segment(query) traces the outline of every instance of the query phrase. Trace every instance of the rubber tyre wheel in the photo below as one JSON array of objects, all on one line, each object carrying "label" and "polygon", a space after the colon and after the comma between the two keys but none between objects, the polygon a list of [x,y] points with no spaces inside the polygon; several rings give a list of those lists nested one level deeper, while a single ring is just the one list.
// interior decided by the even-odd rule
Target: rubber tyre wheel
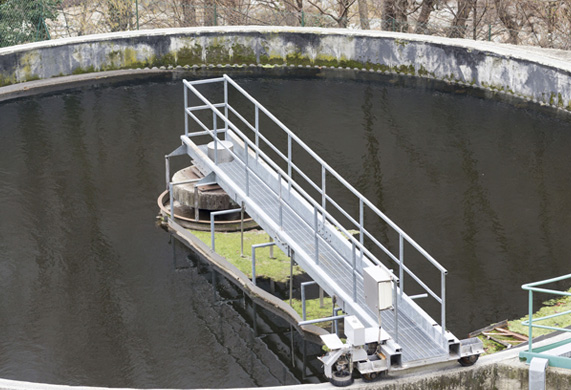
[{"label": "rubber tyre wheel", "polygon": [[382,377],[383,372],[370,372],[372,373],[365,374],[361,374],[363,381],[368,383],[371,382],[375,382],[381,379]]},{"label": "rubber tyre wheel", "polygon": [[464,357],[458,360],[461,366],[466,367],[474,365],[477,361],[479,357],[479,355],[473,355]]},{"label": "rubber tyre wheel", "polygon": [[334,373],[333,373],[331,378],[329,379],[330,383],[337,387],[345,387],[351,385],[354,381],[352,375],[338,376]]}]

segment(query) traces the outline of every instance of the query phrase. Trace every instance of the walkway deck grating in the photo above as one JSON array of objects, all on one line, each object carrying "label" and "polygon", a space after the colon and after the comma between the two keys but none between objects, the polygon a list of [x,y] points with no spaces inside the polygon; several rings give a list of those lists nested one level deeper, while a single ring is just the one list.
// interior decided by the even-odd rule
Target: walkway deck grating
[{"label": "walkway deck grating", "polygon": [[[337,223],[321,205],[326,203],[325,184],[326,173],[333,176],[342,183],[347,183],[272,115],[228,77],[220,78],[189,83],[185,80],[185,110],[187,117],[185,134],[181,138],[186,152],[205,174],[213,173],[219,185],[238,203],[244,203],[248,212],[281,246],[293,252],[295,261],[329,294],[338,297],[343,309],[349,314],[357,316],[365,326],[378,326],[378,318],[365,303],[362,269],[375,264],[385,267],[368,250],[364,245],[353,237],[347,237],[340,233],[344,228]],[[401,352],[401,362],[405,365],[418,361],[448,360],[450,356],[449,345],[459,340],[445,330],[445,298],[444,278],[446,271],[415,242],[350,185],[344,185],[357,196],[361,215],[353,220],[361,235],[369,234],[363,225],[364,207],[373,211],[398,233],[400,241],[400,253],[391,257],[398,267],[398,276],[391,273],[395,285],[395,309],[382,311],[381,316],[383,329],[397,342]],[[258,136],[262,139],[257,119],[254,125],[238,117],[255,135],[251,141],[228,118],[229,111],[236,113],[228,102],[228,87],[234,87],[254,104],[257,116],[261,111],[283,129],[288,138],[288,151],[280,152],[287,164],[286,173],[263,153],[258,144]],[[311,199],[291,177],[294,166],[291,158],[292,142],[305,149],[323,168],[322,199]],[[436,294],[404,265],[403,245],[405,241],[411,245],[438,269],[442,275],[441,294]],[[396,288],[404,274],[418,281],[432,297],[440,303],[442,308],[442,325],[438,325],[400,289]],[[232,162],[217,163],[208,157],[207,145],[195,145],[192,137],[209,135],[214,139],[231,141],[233,145]],[[224,85],[225,103],[211,103],[196,89],[196,85],[205,83],[220,83]],[[214,129],[210,129],[192,113],[200,110],[210,110],[214,118]],[[188,106],[188,96],[191,92],[205,104],[201,106]],[[188,122],[195,121],[205,130],[201,132],[189,132]],[[224,129],[216,128],[216,123],[222,123]],[[382,251],[387,249],[377,243]]]}]

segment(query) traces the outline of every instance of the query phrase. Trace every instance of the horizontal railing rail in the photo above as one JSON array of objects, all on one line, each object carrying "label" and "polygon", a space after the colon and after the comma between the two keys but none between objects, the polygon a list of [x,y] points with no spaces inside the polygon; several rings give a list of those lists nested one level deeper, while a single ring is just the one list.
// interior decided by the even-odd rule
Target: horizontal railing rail
[{"label": "horizontal railing rail", "polygon": [[[346,235],[351,246],[358,251],[359,256],[387,269],[365,245],[365,237],[378,248],[399,267],[399,276],[393,275],[395,281],[399,280],[401,299],[404,291],[404,274],[408,275],[441,305],[441,318],[442,334],[445,342],[445,277],[447,270],[441,265],[425,250],[341,176],[280,121],[229,77],[225,75],[219,78],[189,82],[185,80],[185,136],[190,137],[207,133],[214,139],[216,151],[218,147],[218,136],[230,129],[241,139],[245,146],[245,154],[243,160],[230,150],[227,150],[243,164],[247,180],[249,174],[257,175],[248,165],[249,151],[251,147],[257,161],[260,157],[277,175],[279,194],[270,188],[280,199],[280,208],[282,204],[282,180],[287,184],[288,191],[294,190],[314,207],[316,216],[320,218],[324,226],[326,221]],[[405,241],[441,273],[440,294],[436,293],[428,286],[405,264],[404,247]],[[394,254],[365,228],[364,221],[366,210],[370,210],[396,232],[399,238],[399,254]],[[328,175],[334,178],[355,196],[358,202],[359,210],[359,217],[353,217],[326,192]],[[314,182],[293,162],[292,152],[294,143],[308,154],[321,168],[321,185]],[[287,152],[283,152],[269,141],[261,132],[259,123],[260,113],[264,114],[287,134]],[[255,113],[255,124],[251,123],[233,107],[228,102],[228,84],[233,87],[254,105]],[[224,102],[213,104],[196,89],[195,85],[224,82]],[[360,232],[358,241],[328,210],[328,205],[338,211]],[[304,190],[292,177],[294,171],[308,183],[321,197],[321,202],[317,201]],[[260,147],[260,140],[287,164],[287,172],[271,159]],[[254,132],[254,141],[250,140],[228,117],[230,111],[251,131]],[[212,110],[213,130],[204,124],[193,112],[202,110]],[[192,92],[203,104],[199,106],[188,107],[188,91]],[[189,117],[205,131],[189,133]],[[218,129],[217,118],[224,122],[224,129]],[[317,220],[311,229],[318,230]],[[286,205],[290,209],[297,214],[297,211]],[[218,109],[224,108],[224,114]]]},{"label": "horizontal railing rail", "polygon": [[[307,201],[323,215],[327,214],[326,210],[317,202],[283,170],[264,152],[258,149],[257,151],[265,163],[271,167],[280,179],[284,178],[286,182],[296,189],[298,194],[302,196]],[[371,261],[387,270],[394,276],[394,281],[399,279],[383,264],[363,245],[352,236],[347,229],[332,216],[327,215],[327,220],[339,229],[343,233],[347,236],[348,240],[353,241],[356,245]],[[239,136],[242,141],[250,147],[254,146],[254,143],[248,138],[232,123],[227,119],[218,111],[213,110],[213,112],[228,123],[229,127]],[[197,117],[193,116],[193,118],[202,128],[207,129],[203,132],[190,134],[189,132],[187,136],[191,137],[197,134],[203,135],[207,133],[213,137],[216,141],[215,137],[216,133],[223,133],[224,131],[218,130],[218,132],[211,130],[203,123]],[[225,150],[244,165],[248,172],[257,175],[255,171],[251,169],[243,159],[223,144],[221,144]],[[207,101],[205,97],[196,89],[189,86],[198,97]],[[277,195],[280,194],[264,182],[266,187]],[[296,210],[290,207],[291,212],[298,214]],[[214,109],[215,104],[212,104],[210,109]],[[200,80],[203,85],[204,80]],[[185,79],[185,83],[192,84],[188,83]],[[270,144],[274,148],[276,147]]]},{"label": "horizontal railing rail", "polygon": [[549,319],[571,314],[571,310],[563,312],[545,316],[533,319],[533,292],[552,294],[562,296],[571,296],[571,292],[548,289],[537,287],[542,286],[547,284],[559,282],[564,280],[571,279],[571,274],[567,274],[559,277],[554,278],[522,285],[522,289],[527,290],[529,295],[528,296],[529,301],[528,304],[529,315],[528,320],[522,321],[522,325],[528,326],[528,352],[532,352],[532,335],[533,333],[532,328],[546,329],[556,331],[571,332],[571,329],[561,327],[542,325],[536,324],[538,322]]}]

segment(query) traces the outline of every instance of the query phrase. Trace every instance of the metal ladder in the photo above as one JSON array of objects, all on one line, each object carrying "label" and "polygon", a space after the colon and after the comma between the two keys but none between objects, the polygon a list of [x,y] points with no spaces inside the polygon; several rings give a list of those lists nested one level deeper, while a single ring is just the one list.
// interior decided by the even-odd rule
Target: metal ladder
[{"label": "metal ladder", "polygon": [[[235,202],[244,206],[250,216],[274,239],[277,246],[287,253],[331,296],[335,296],[338,304],[346,313],[357,316],[362,323],[369,327],[378,326],[378,317],[365,304],[363,285],[363,267],[378,265],[390,273],[393,283],[394,309],[381,312],[383,328],[392,338],[389,343],[401,366],[412,366],[453,359],[460,341],[446,330],[445,283],[446,270],[418,244],[342,177],[280,121],[228,76],[195,81],[184,81],[185,133],[181,137],[182,145],[166,157],[167,181],[171,195],[173,186],[179,184],[170,182],[169,157],[187,154],[206,177],[217,182]],[[404,249],[405,243],[435,268],[440,274],[440,293],[436,293],[406,265]],[[413,301],[421,295],[409,296],[404,291],[404,277],[413,279],[431,297],[441,306],[441,324],[437,323]],[[393,253],[365,227],[365,215],[380,219],[399,237],[398,253]],[[328,184],[334,180],[351,193],[358,211],[355,215],[340,206],[340,202],[327,192]],[[293,150],[303,150],[320,169],[321,180],[316,183],[294,160]],[[269,119],[287,140],[287,144],[280,147],[270,142],[270,136],[261,128],[262,116],[266,124]],[[217,95],[223,95],[223,101],[213,103],[199,89],[207,84],[210,94],[213,87],[218,87]],[[248,114],[239,112],[231,105],[237,95],[253,109]],[[231,156],[231,161],[218,161],[218,151],[223,151]],[[343,217],[351,226],[345,227],[333,216],[331,211]],[[372,252],[380,253],[387,264],[382,263]],[[209,157],[208,142],[215,153],[213,158]],[[350,233],[350,228],[359,232],[358,239]],[[276,156],[275,162],[264,150]],[[398,269],[397,275],[389,267]],[[254,116],[250,121],[244,116]]]}]

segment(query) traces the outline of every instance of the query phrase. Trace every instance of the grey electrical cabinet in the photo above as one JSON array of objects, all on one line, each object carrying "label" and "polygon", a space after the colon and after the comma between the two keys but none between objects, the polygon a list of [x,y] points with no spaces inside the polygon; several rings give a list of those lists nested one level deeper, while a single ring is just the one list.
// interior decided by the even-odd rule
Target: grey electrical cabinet
[{"label": "grey electrical cabinet", "polygon": [[390,273],[379,266],[371,266],[364,269],[363,278],[364,276],[364,285],[365,299],[366,303],[374,312],[378,312],[384,310],[392,308],[393,302],[393,290]]}]

